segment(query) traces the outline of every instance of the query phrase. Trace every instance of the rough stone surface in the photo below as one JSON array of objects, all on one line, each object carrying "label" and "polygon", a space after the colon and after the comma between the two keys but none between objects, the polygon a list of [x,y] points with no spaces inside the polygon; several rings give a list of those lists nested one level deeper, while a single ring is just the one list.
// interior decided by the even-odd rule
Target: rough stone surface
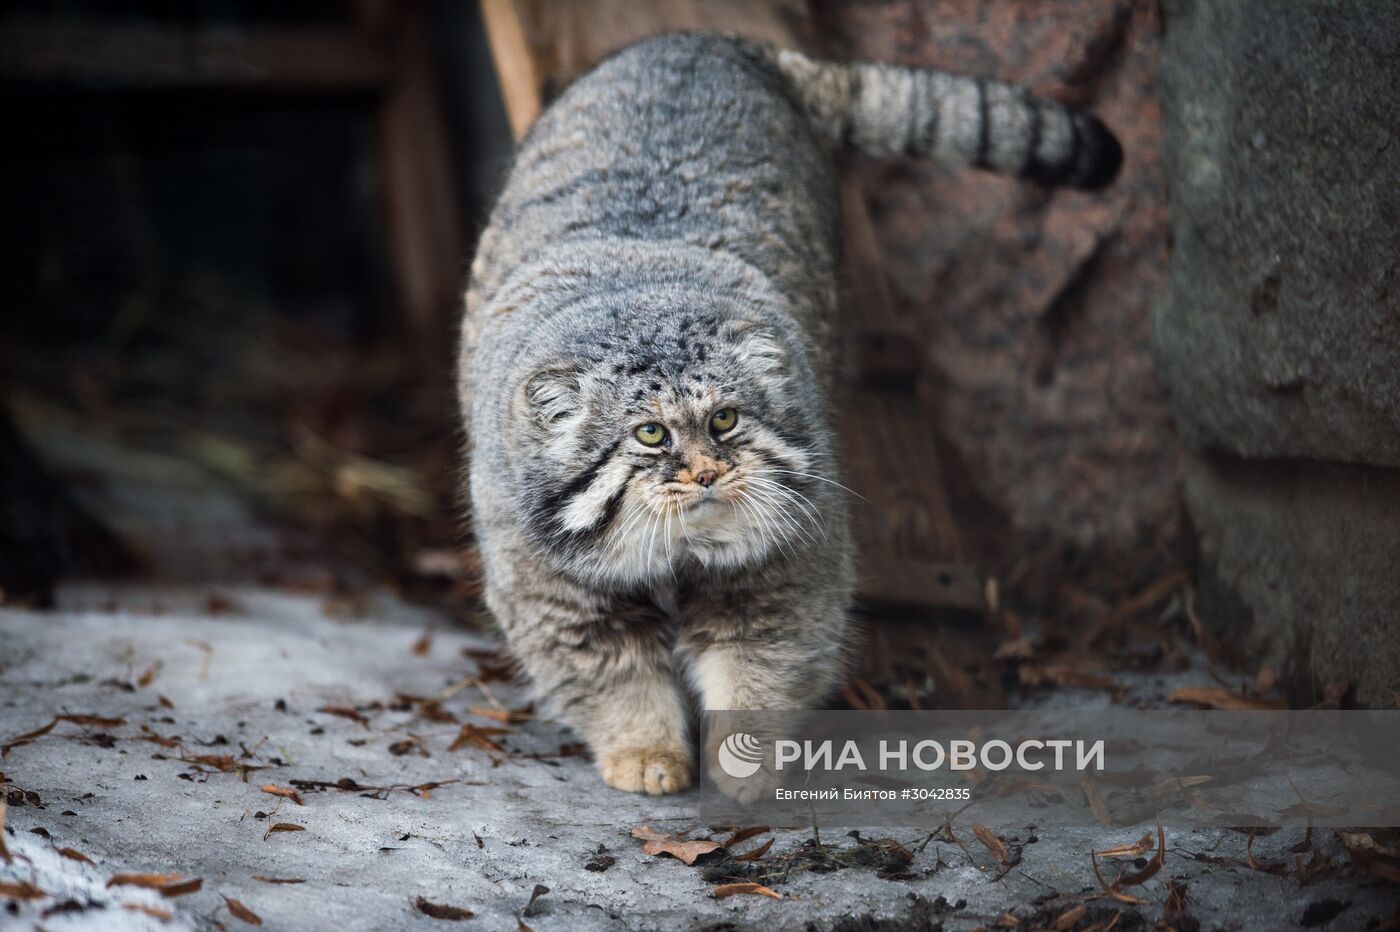
[{"label": "rough stone surface", "polygon": [[1351,682],[1361,702],[1389,706],[1400,680],[1400,573],[1400,315],[1400,163],[1391,149],[1400,119],[1400,6],[1362,3],[1300,5],[1281,16],[1277,3],[1252,0],[1239,3],[1167,2],[1163,69],[1167,167],[1173,242],[1168,289],[1154,320],[1154,346],[1188,445],[1187,502],[1201,539],[1202,617],[1287,674],[1296,692],[1316,694],[1325,683]]},{"label": "rough stone surface", "polygon": [[1191,456],[1185,470],[1185,492],[1200,538],[1203,573],[1201,611],[1206,618],[1232,622],[1242,638],[1237,647],[1299,686],[1304,704],[1321,701],[1326,684],[1345,682],[1354,687],[1357,701],[1390,708],[1400,687],[1400,490],[1400,472],[1378,468],[1298,461],[1252,463],[1225,456]]},{"label": "rough stone surface", "polygon": [[[869,2],[821,4],[818,25],[829,55],[940,67],[1017,82],[1099,114],[1123,142],[1127,160],[1118,181],[1099,194],[1043,189],[1016,180],[945,168],[923,160],[855,160],[850,166],[873,218],[896,309],[920,335],[925,367],[919,390],[943,443],[955,517],[980,558],[993,565],[1042,547],[1111,553],[1127,566],[1168,549],[1178,534],[1177,446],[1166,394],[1154,370],[1150,349],[1150,309],[1165,279],[1167,241],[1157,71],[1160,24],[1154,4],[1123,0],[1087,0],[1030,6],[1019,2],[956,0],[947,3]],[[860,314],[862,295],[851,295],[846,307]]]},{"label": "rough stone surface", "polygon": [[1251,457],[1299,457],[1400,466],[1400,160],[1396,136],[1400,129],[1400,5],[1362,2],[1290,5],[1285,14],[1274,0],[1222,3],[1172,1],[1165,4],[1167,29],[1162,64],[1172,240],[1169,292],[1157,311],[1154,333],[1157,354],[1186,436],[1191,443]]}]

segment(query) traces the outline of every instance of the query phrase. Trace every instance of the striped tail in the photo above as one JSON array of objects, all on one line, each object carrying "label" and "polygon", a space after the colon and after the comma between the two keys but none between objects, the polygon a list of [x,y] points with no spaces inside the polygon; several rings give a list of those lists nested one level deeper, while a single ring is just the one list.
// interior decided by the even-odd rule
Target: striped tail
[{"label": "striped tail", "polygon": [[834,141],[877,155],[927,155],[952,164],[969,165],[1046,184],[1096,190],[1112,181],[1122,163],[1123,153],[1117,140],[1098,118],[1033,96],[1020,87],[933,70],[881,64],[816,61],[792,50],[770,52],[818,131]]}]

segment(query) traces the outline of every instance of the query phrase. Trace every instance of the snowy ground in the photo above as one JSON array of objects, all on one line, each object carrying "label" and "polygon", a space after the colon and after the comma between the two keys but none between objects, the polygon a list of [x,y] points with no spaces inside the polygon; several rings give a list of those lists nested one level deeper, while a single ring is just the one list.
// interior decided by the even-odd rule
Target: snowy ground
[{"label": "snowy ground", "polygon": [[[895,920],[894,928],[942,923],[950,930],[994,925],[1008,909],[1022,918],[1038,911],[1037,899],[1058,891],[1041,913],[1053,917],[1083,902],[1095,917],[1122,910],[1158,919],[1169,878],[1184,878],[1192,914],[1210,927],[1291,928],[1347,902],[1334,927],[1361,928],[1369,918],[1389,916],[1397,893],[1345,877],[1300,886],[1296,879],[1192,860],[1185,851],[1243,858],[1244,837],[1223,831],[1168,839],[1166,869],[1134,893],[1150,902],[1140,908],[1080,897],[1097,891],[1086,851],[1133,839],[1111,831],[1059,832],[1024,846],[1021,864],[1005,875],[985,850],[934,840],[892,881],[870,868],[798,873],[778,887],[784,900],[748,895],[715,900],[699,866],[644,855],[632,827],[711,834],[690,816],[686,797],[648,800],[604,788],[567,734],[545,721],[521,722],[496,739],[505,752],[471,746],[449,751],[461,725],[427,718],[395,697],[444,695],[442,712],[486,728],[499,724],[470,710],[525,705],[517,688],[487,678],[486,689],[463,683],[480,665],[465,655],[492,646],[387,597],[362,608],[362,618],[325,617],[322,598],[251,587],[115,589],[95,586],[67,590],[55,612],[1,611],[0,736],[7,742],[64,714],[121,719],[121,724],[60,722],[52,731],[10,750],[2,764],[12,784],[40,799],[9,807],[6,841],[14,859],[0,879],[29,882],[46,893],[0,923],[20,928],[205,928],[219,921],[237,926],[224,897],[240,901],[271,929],[436,926],[416,908],[417,898],[471,910],[481,928],[514,928],[536,885],[549,887],[524,922],[535,929],[684,927],[728,921],[738,927],[868,926],[872,916]],[[169,899],[137,886],[104,886],[116,874],[142,871],[202,878],[199,891]],[[260,786],[347,779],[360,789],[300,789],[303,805],[262,792]],[[1255,843],[1258,861],[1288,860],[1300,833],[1283,832]],[[770,857],[797,847],[811,833],[780,831]],[[129,903],[172,912],[169,922],[125,907]],[[856,843],[831,827],[822,840],[844,848]],[[917,843],[928,827],[911,825],[897,840]],[[55,854],[68,847],[96,862],[88,865]],[[356,709],[363,722],[321,709]],[[278,822],[305,829],[266,834]],[[302,880],[296,884],[270,884],[256,877]],[[440,783],[421,795],[405,788]],[[1025,842],[1030,830],[1005,832]]]}]

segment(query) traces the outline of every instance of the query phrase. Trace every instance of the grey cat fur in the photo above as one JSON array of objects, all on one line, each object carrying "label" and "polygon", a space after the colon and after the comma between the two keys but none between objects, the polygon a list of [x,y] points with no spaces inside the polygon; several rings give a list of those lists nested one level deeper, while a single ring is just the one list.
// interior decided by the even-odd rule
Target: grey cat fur
[{"label": "grey cat fur", "polygon": [[[831,418],[840,220],[828,144],[846,142],[879,153],[919,153],[1053,182],[1093,186],[1109,180],[1122,154],[1099,122],[1004,85],[919,69],[825,63],[751,42],[707,35],[667,35],[626,48],[574,83],[530,128],[478,247],[466,303],[458,376],[468,439],[471,510],[483,560],[487,604],[548,711],[588,741],[606,783],[630,791],[676,792],[693,782],[690,694],[706,709],[802,709],[822,702],[839,681],[852,636],[854,555]],[[644,422],[665,425],[668,443],[649,448],[633,434]],[[716,410],[736,409],[738,424],[724,433],[711,429]]]}]

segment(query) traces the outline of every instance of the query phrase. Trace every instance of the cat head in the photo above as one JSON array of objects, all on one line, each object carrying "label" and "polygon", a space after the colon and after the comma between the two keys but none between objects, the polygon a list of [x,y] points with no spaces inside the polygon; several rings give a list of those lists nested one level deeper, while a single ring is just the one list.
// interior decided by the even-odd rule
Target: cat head
[{"label": "cat head", "polygon": [[808,361],[796,342],[765,326],[708,310],[610,320],[597,333],[577,335],[567,357],[541,360],[519,384],[510,421],[528,447],[521,503],[528,533],[540,548],[576,574],[618,585],[641,585],[671,576],[693,563],[711,567],[746,567],[780,554],[791,554],[820,535],[827,488],[821,473],[830,460],[822,410]]}]

